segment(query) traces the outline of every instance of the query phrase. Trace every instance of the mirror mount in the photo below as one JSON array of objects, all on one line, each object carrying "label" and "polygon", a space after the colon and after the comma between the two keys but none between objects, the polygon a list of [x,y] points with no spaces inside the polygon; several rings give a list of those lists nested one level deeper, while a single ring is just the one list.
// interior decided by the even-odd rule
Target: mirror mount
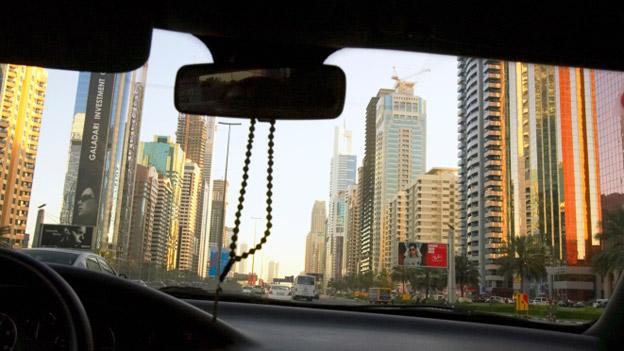
[{"label": "mirror mount", "polygon": [[256,118],[260,120],[281,119],[329,119],[338,117],[342,112],[344,105],[346,78],[344,72],[336,66],[322,65],[283,66],[279,65],[250,66],[246,65],[202,64],[198,65],[183,66],[177,73],[175,90],[175,106],[181,112],[191,114],[246,118]]}]

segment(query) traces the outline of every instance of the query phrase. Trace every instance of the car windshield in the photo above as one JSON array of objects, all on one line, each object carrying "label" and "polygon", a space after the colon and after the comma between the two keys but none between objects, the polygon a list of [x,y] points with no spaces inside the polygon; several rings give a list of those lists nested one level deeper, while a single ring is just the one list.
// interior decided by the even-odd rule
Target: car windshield
[{"label": "car windshield", "polygon": [[[209,47],[191,35],[155,29],[149,61],[128,73],[79,72],[6,64],[0,65],[2,116],[0,124],[0,230],[3,246],[86,249],[105,258],[116,272],[154,288],[185,287],[215,291],[216,279],[227,265],[233,232],[238,231],[237,255],[260,243],[269,226],[270,235],[260,250],[234,265],[223,281],[224,293],[258,292],[274,283],[292,286],[292,299],[301,303],[336,305],[392,304],[396,306],[447,305],[453,308],[567,323],[585,323],[596,319],[602,312],[617,280],[614,257],[622,257],[608,243],[621,241],[624,194],[624,73],[591,69],[400,51],[345,48],[332,53],[324,62],[344,70],[347,84],[345,108],[336,120],[276,121],[271,222],[267,222],[266,198],[268,123],[257,122],[243,210],[237,227],[237,213],[250,120],[179,113],[173,104],[175,74],[182,65],[213,62]],[[72,263],[74,254],[30,251],[45,261]]]},{"label": "car windshield", "polygon": [[24,250],[23,253],[36,259],[43,262],[48,263],[68,265],[73,265],[79,256],[78,254],[74,253],[56,251],[38,250]]}]

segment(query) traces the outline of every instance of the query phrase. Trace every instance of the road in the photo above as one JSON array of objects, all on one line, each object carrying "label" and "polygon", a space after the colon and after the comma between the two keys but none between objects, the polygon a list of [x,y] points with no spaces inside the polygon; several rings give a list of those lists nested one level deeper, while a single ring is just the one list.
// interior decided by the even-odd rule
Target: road
[{"label": "road", "polygon": [[367,303],[360,301],[346,298],[338,297],[334,297],[325,295],[321,295],[319,300],[312,300],[314,301],[312,303],[316,304],[335,305],[364,305]]}]

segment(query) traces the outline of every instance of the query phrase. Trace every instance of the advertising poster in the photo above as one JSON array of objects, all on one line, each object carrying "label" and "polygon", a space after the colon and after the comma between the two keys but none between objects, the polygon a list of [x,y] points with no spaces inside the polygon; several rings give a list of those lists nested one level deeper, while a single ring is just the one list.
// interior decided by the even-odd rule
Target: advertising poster
[{"label": "advertising poster", "polygon": [[[217,277],[217,260],[218,252],[217,248],[211,248],[210,254],[209,277],[213,278]],[[228,263],[230,250],[223,248],[221,254],[221,264],[220,268],[222,272],[225,267]]]},{"label": "advertising poster", "polygon": [[441,243],[400,242],[398,249],[398,261],[397,263],[399,266],[412,267],[447,268],[447,257],[448,245]]},{"label": "advertising poster", "polygon": [[72,249],[81,249],[88,250],[92,249],[93,241],[93,227],[89,226],[73,225],[42,224],[41,229],[40,241],[39,246],[44,247],[67,248]]}]

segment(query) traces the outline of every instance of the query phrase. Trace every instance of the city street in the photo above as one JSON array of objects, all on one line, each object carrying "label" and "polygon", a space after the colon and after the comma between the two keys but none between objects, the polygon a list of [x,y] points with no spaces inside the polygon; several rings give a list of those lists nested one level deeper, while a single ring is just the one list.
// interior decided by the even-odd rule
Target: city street
[{"label": "city street", "polygon": [[325,295],[321,295],[319,300],[314,300],[310,303],[316,304],[335,305],[365,305],[366,303],[364,302],[346,298],[329,296]]}]

